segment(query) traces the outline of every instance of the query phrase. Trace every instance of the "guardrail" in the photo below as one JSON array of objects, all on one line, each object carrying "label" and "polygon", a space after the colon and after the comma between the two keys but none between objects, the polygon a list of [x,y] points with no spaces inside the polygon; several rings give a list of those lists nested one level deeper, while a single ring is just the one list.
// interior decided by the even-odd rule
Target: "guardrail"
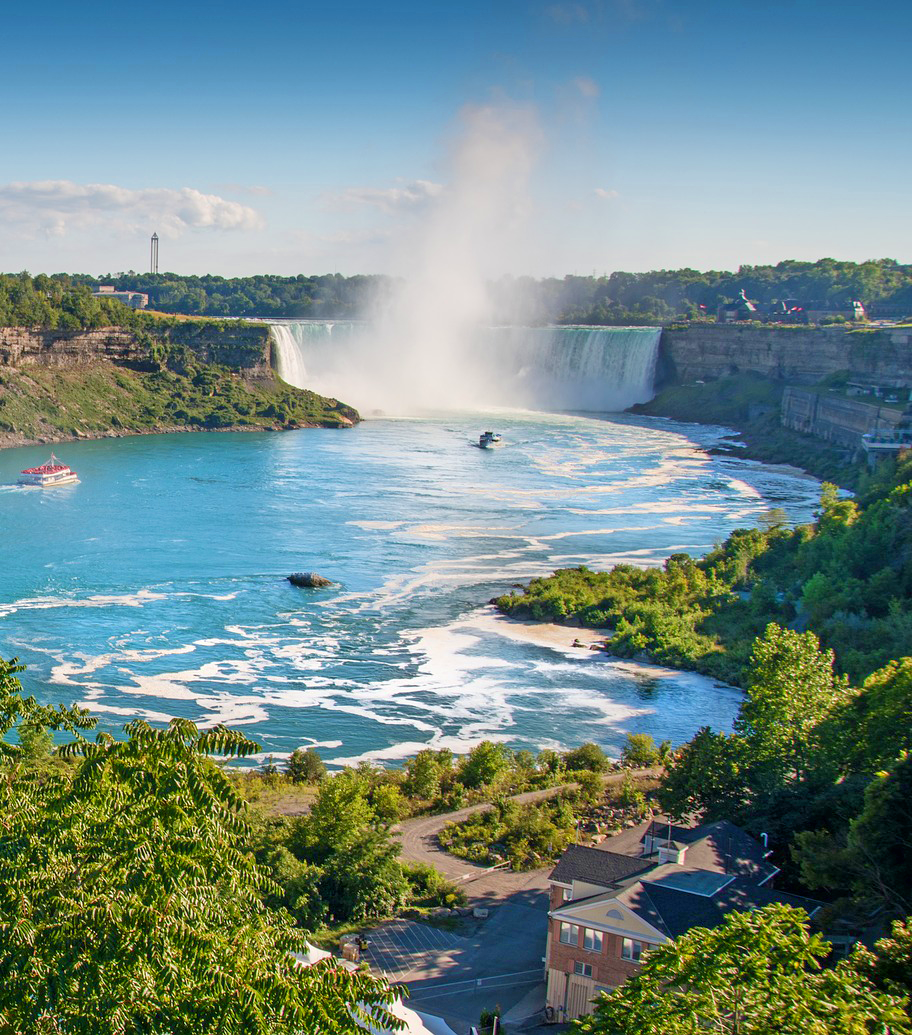
[{"label": "guardrail", "polygon": [[422,985],[410,989],[409,1001],[413,1002],[421,999],[468,993],[484,989],[508,987],[521,984],[530,984],[543,980],[543,972],[541,968],[531,970],[458,981],[437,983],[429,985]]}]

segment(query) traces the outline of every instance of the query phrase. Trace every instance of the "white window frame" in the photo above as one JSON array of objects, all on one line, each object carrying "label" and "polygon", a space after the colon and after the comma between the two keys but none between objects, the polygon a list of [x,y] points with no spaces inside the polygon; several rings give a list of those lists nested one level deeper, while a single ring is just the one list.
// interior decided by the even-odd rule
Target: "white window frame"
[{"label": "white window frame", "polygon": [[648,943],[643,942],[635,939],[623,937],[621,947],[621,958],[629,962],[640,963],[643,956],[649,948]]},{"label": "white window frame", "polygon": [[583,927],[583,948],[589,951],[601,953],[603,948],[604,940],[603,932],[589,928]]},{"label": "white window frame", "polygon": [[573,896],[572,889],[568,888],[564,888],[562,891],[562,897],[563,901],[571,901]]},{"label": "white window frame", "polygon": [[590,978],[592,977],[592,965],[581,961],[574,961],[574,976],[580,976]]},{"label": "white window frame", "polygon": [[567,945],[579,946],[579,925],[561,921],[559,928],[559,943]]}]

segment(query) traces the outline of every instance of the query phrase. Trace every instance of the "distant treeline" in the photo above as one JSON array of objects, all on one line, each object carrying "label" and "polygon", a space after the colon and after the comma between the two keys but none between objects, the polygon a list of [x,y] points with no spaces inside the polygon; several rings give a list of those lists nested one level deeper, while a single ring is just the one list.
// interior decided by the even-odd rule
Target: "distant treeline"
[{"label": "distant treeline", "polygon": [[[772,266],[742,266],[735,272],[686,269],[636,273],[616,272],[606,277],[567,276],[563,278],[506,277],[489,284],[492,321],[506,323],[656,324],[714,315],[718,304],[736,297],[742,288],[749,298],[765,303],[790,298],[840,304],[853,300],[903,308],[912,314],[912,266],[885,259],[856,263],[825,258],[814,262],[787,260]],[[147,274],[131,272],[96,277],[80,274],[30,277],[26,274],[0,277],[0,322],[63,327],[108,315],[111,302],[86,301],[89,291],[103,284],[149,294],[150,308],[163,312],[212,317],[237,317],[342,319],[368,316],[373,304],[387,296],[396,282],[387,276],[287,276],[263,275],[229,279],[208,275]]]}]

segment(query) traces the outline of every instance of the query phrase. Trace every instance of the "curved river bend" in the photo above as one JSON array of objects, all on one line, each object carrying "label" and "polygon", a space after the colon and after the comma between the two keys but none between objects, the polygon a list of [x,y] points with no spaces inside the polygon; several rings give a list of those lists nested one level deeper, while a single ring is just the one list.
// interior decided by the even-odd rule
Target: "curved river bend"
[{"label": "curved river bend", "polygon": [[[768,507],[782,507],[793,520],[809,520],[818,493],[815,481],[741,460],[709,456],[700,449],[722,438],[722,430],[621,416],[608,419],[514,413],[495,418],[506,447],[486,452],[470,445],[491,416],[369,421],[350,431],[148,436],[59,446],[82,483],[53,490],[22,490],[11,485],[19,469],[47,459],[47,446],[6,450],[0,458],[0,653],[26,661],[25,686],[44,701],[79,701],[101,716],[100,727],[115,731],[134,716],[162,722],[172,715],[245,727],[272,755],[315,744],[329,761],[397,761],[428,745],[464,751],[481,738],[501,739],[515,747],[567,747],[591,739],[616,752],[627,729],[681,742],[705,722],[727,729],[737,707],[737,693],[698,676],[620,663],[571,647],[572,631],[550,633],[497,619],[483,602],[514,584],[564,566],[658,562],[674,551],[702,554],[735,527],[752,525]],[[329,591],[296,590],[283,579],[291,571],[313,569],[339,582]]]}]

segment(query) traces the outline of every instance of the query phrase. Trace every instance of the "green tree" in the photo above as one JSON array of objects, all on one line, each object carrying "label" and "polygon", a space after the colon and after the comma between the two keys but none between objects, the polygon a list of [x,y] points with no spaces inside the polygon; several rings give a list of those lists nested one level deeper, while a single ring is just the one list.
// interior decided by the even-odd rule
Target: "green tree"
[{"label": "green tree", "polygon": [[893,924],[889,935],[877,941],[872,952],[860,946],[855,949],[854,958],[856,966],[881,990],[895,995],[912,996],[912,924],[908,921],[897,920]]},{"label": "green tree", "polygon": [[568,752],[564,755],[564,765],[568,771],[574,772],[587,770],[593,772],[604,772],[608,768],[609,760],[603,749],[594,743],[588,742],[575,749]]},{"label": "green tree", "polygon": [[662,760],[662,754],[651,735],[644,733],[627,733],[621,755],[622,763],[628,767],[637,768],[649,768],[660,764]]},{"label": "green tree", "polygon": [[708,821],[725,818],[736,819],[741,815],[747,801],[747,788],[743,740],[739,737],[715,732],[708,727],[703,727],[673,755],[669,762],[658,792],[659,803],[664,811],[679,820],[690,814],[696,814]]},{"label": "green tree", "polygon": [[304,942],[287,913],[270,909],[262,902],[271,885],[242,846],[245,835],[245,805],[225,775],[206,756],[249,755],[259,747],[239,734],[220,727],[202,734],[187,720],[173,720],[165,731],[135,721],[125,728],[129,738],[121,743],[102,733],[93,744],[79,739],[62,749],[75,766],[33,779],[14,762],[6,761],[0,793],[0,1018],[18,1035],[61,1033],[104,1035],[192,1035],[321,1031],[356,1033],[365,1008],[390,1001],[382,982],[326,966],[300,970],[289,954]]},{"label": "green tree", "polygon": [[492,783],[508,769],[510,764],[510,751],[504,745],[487,741],[483,741],[472,749],[459,767],[458,779],[467,788],[476,788]]},{"label": "green tree", "polygon": [[406,769],[405,790],[408,795],[419,799],[430,800],[436,797],[440,790],[440,767],[435,752],[429,749],[424,749],[407,762]]},{"label": "green tree", "polygon": [[910,831],[912,827],[912,755],[904,754],[888,772],[879,773],[865,788],[863,809],[848,823],[848,830],[835,833],[825,829],[803,831],[796,835],[792,851],[800,869],[802,881],[810,888],[849,893],[855,902],[865,906],[885,909],[891,916],[905,916],[912,911],[912,855],[910,851]]},{"label": "green tree", "polygon": [[817,637],[812,633],[798,633],[770,622],[763,635],[754,641],[747,681],[747,692],[735,724],[736,730],[744,739],[753,769],[763,771],[759,778],[773,790],[790,779],[803,778],[815,766],[820,764],[819,747],[814,738],[815,730],[829,712],[844,703],[848,696],[848,681],[833,674],[834,657],[832,651],[821,651]]},{"label": "green tree", "polygon": [[756,912],[731,913],[721,925],[713,929],[695,928],[671,943],[649,951],[641,970],[615,991],[601,997],[592,1015],[575,1023],[575,1030],[586,1035],[703,1035],[707,1032],[729,1035],[894,1035],[911,1031],[902,999],[879,991],[849,960],[823,971],[819,965],[830,949],[820,936],[809,934],[807,914],[787,906],[774,904]]},{"label": "green tree", "polygon": [[870,675],[865,681],[859,694],[851,700],[843,720],[846,751],[855,769],[863,772],[874,773],[893,764],[903,751],[912,750],[912,658],[907,657],[890,663]]},{"label": "green tree", "polygon": [[366,774],[351,770],[344,770],[322,782],[310,813],[294,822],[287,846],[298,859],[320,869],[319,894],[336,922],[386,916],[406,903],[409,895],[409,886],[397,857],[399,849],[390,837],[388,823],[379,816],[368,800],[371,789]]},{"label": "green tree", "polygon": [[299,748],[292,752],[286,766],[286,775],[296,784],[317,784],[326,776],[327,769],[325,764],[316,750],[312,748],[304,750]]}]

